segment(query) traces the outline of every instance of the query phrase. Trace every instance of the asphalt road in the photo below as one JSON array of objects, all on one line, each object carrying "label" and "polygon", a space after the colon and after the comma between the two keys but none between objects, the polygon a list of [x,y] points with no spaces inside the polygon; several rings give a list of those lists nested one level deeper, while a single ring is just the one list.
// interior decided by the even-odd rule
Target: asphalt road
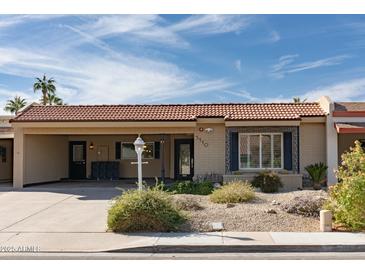
[{"label": "asphalt road", "polygon": [[24,253],[14,254],[16,253],[0,253],[0,260],[13,259],[19,260],[23,259],[27,260],[32,259],[34,260],[39,259],[80,260],[80,259],[87,260],[190,260],[237,260],[365,260],[365,253],[349,253],[329,252],[327,253],[201,253],[189,254],[185,253],[181,254],[159,254],[145,253],[141,254],[131,253],[34,253],[30,254]]}]

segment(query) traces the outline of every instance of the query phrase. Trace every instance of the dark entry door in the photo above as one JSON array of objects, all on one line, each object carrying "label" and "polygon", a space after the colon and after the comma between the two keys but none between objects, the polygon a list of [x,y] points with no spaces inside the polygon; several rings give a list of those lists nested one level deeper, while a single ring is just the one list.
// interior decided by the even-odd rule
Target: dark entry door
[{"label": "dark entry door", "polygon": [[69,144],[69,178],[72,179],[85,179],[86,177],[86,141],[71,141]]},{"label": "dark entry door", "polygon": [[176,139],[175,142],[175,179],[182,180],[187,180],[192,179],[192,178],[194,174],[194,158],[193,143],[193,139]]}]

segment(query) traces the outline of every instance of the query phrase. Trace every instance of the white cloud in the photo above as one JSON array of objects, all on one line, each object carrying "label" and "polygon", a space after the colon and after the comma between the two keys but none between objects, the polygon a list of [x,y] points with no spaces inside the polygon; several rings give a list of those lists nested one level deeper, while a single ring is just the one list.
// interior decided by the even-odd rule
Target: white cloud
[{"label": "white cloud", "polygon": [[278,31],[274,30],[270,32],[269,39],[268,38],[269,42],[274,43],[275,43],[281,40],[281,37]]},{"label": "white cloud", "polygon": [[239,59],[235,60],[234,65],[236,69],[240,72],[242,71],[241,61],[242,60]]},{"label": "white cloud", "polygon": [[95,18],[80,26],[80,30],[88,33],[98,38],[127,35],[131,38],[134,38],[161,44],[173,45],[179,47],[186,47],[190,44],[182,38],[170,28],[164,24],[164,20],[158,15],[108,15]]},{"label": "white cloud", "polygon": [[342,82],[327,86],[317,88],[304,93],[298,96],[302,98],[306,98],[310,101],[316,101],[322,96],[329,96],[332,100],[339,101],[365,101],[365,78],[357,78],[359,79],[354,79]]},{"label": "white cloud", "polygon": [[[74,18],[68,25],[62,24],[54,24],[45,26],[36,33],[0,44],[0,73],[12,75],[24,78],[33,78],[45,74],[56,79],[58,94],[68,103],[73,104],[142,103],[159,102],[177,99],[181,101],[191,101],[196,99],[193,95],[216,92],[216,94],[224,90],[230,90],[236,85],[225,78],[211,79],[184,69],[170,62],[152,57],[145,54],[138,56],[123,49],[114,50],[108,43],[108,38],[120,37],[133,39],[136,44],[150,42],[180,47],[190,47],[189,42],[185,39],[188,33],[210,35],[229,32],[238,32],[250,25],[252,19],[248,16],[218,15],[194,15],[175,23],[168,22],[158,15],[116,15],[114,16],[86,16]],[[35,94],[31,88],[22,92],[9,90],[5,86],[0,93],[0,107],[16,94],[24,97],[29,101],[38,101],[40,94]],[[14,16],[9,21],[0,18],[0,24],[3,28],[33,20],[46,20],[55,16]],[[241,70],[241,61],[235,63],[236,69]],[[43,37],[47,37],[46,43],[41,42]]]},{"label": "white cloud", "polygon": [[314,69],[322,67],[332,66],[342,64],[344,60],[351,58],[351,55],[340,55],[308,62],[298,63],[294,63],[299,56],[298,54],[294,54],[290,55],[285,55],[280,57],[278,63],[272,66],[271,75],[277,78],[282,78],[287,75],[290,74],[306,70]]},{"label": "white cloud", "polygon": [[0,52],[8,56],[7,62],[0,65],[0,72],[25,77],[32,77],[41,75],[45,73],[54,77],[57,81],[60,93],[65,102],[72,103],[98,104],[105,103],[145,103],[183,97],[209,91],[215,91],[226,88],[231,87],[232,83],[224,79],[210,80],[181,69],[175,65],[167,62],[128,55],[98,56],[79,53],[76,60],[74,56],[58,59],[54,56],[39,55],[29,51],[15,51],[11,49],[1,48]]},{"label": "white cloud", "polygon": [[[229,90],[225,90],[224,93],[232,95],[235,97],[240,99],[240,100],[244,99],[246,101],[255,102],[259,102],[260,100],[259,98],[252,96],[249,92],[245,90],[235,91]],[[230,101],[229,99],[228,101]]]},{"label": "white cloud", "polygon": [[86,32],[91,35],[98,38],[111,37],[126,37],[139,40],[178,47],[185,48],[190,46],[189,42],[182,36],[182,33],[187,34],[211,35],[230,32],[238,32],[248,27],[252,21],[253,16],[233,15],[193,15],[176,23],[171,24],[158,15],[107,15],[98,17],[89,17],[85,23],[79,27],[80,31]]},{"label": "white cloud", "polygon": [[170,28],[173,30],[179,32],[188,32],[192,33],[209,35],[210,34],[217,34],[231,32],[238,32],[243,29],[248,27],[252,22],[253,17],[245,15],[193,15],[177,23]]},{"label": "white cloud", "polygon": [[4,14],[0,20],[0,28],[5,28],[25,23],[32,21],[42,21],[51,19],[55,19],[57,17],[64,16],[62,15],[48,15],[44,14],[46,15],[10,15],[4,16]]}]

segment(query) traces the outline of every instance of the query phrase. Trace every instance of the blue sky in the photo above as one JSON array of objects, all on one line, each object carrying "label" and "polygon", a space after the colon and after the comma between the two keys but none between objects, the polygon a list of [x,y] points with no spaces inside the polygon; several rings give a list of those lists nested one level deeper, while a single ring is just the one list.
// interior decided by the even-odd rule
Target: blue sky
[{"label": "blue sky", "polygon": [[69,104],[161,103],[242,102],[267,102],[290,101],[292,97],[299,96],[312,101],[323,95],[328,95],[337,100],[365,101],[365,16],[359,15],[171,15],[95,15],[82,16],[70,15],[61,16],[39,15],[1,15],[0,23],[0,114],[7,100],[17,95],[25,97],[29,102],[38,100],[41,94],[34,94],[32,87],[35,77],[45,75],[56,78],[59,95]]}]

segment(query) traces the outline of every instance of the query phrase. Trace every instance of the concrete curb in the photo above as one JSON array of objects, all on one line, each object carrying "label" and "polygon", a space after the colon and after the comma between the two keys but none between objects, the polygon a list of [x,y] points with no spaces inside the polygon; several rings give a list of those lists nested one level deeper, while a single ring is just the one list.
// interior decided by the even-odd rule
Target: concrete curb
[{"label": "concrete curb", "polygon": [[304,252],[365,252],[365,245],[157,245],[153,246],[148,246],[127,248],[104,251],[110,253],[256,253],[254,252],[262,253],[289,252],[287,253]]}]

